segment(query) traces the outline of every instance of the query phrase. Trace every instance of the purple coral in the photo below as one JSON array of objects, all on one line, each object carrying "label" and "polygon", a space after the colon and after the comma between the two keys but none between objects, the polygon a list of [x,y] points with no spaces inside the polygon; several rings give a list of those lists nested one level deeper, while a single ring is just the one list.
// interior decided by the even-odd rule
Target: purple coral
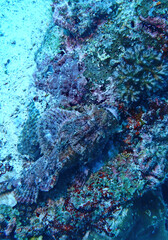
[{"label": "purple coral", "polygon": [[57,99],[58,105],[67,106],[71,106],[76,105],[82,101],[82,98],[86,91],[85,87],[87,82],[84,76],[83,75],[84,70],[84,66],[82,62],[80,62],[78,58],[73,55],[68,53],[69,54],[57,54],[55,58],[51,61],[47,61],[37,66],[37,71],[35,75],[35,81],[36,85],[38,88],[50,93]]}]

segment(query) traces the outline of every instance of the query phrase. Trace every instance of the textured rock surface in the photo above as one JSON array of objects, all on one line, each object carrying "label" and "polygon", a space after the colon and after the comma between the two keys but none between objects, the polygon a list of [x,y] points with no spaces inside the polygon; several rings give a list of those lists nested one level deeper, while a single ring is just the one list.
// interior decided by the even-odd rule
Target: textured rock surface
[{"label": "textured rock surface", "polygon": [[28,155],[30,159],[35,161],[36,160],[40,157],[40,152],[39,145],[37,137],[37,124],[39,117],[39,112],[35,107],[34,103],[33,102],[29,104],[28,109],[28,119],[24,125],[19,140],[18,146],[18,150],[21,154],[26,155]]},{"label": "textured rock surface", "polygon": [[67,30],[72,37],[76,38],[83,37],[87,37],[94,32],[94,31],[101,22],[102,21],[106,19],[110,16],[113,15],[116,9],[116,2],[115,0],[109,1],[111,0],[99,1],[87,0],[85,1],[79,0],[71,2],[69,1],[61,1],[61,2],[56,0],[55,2],[54,0],[54,12],[53,17],[55,24]]}]

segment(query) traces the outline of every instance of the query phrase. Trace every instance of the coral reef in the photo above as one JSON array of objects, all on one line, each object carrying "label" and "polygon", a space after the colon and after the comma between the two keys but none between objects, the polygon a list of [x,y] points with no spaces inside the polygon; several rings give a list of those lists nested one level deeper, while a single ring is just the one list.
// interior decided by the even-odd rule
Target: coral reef
[{"label": "coral reef", "polygon": [[[65,235],[74,239],[79,238],[81,240],[88,231],[93,231],[103,236],[108,236],[112,238],[121,237],[125,239],[123,234],[127,228],[127,234],[131,236],[129,229],[135,225],[135,219],[138,221],[140,213],[136,211],[136,204],[132,207],[132,201],[142,201],[146,194],[150,195],[151,190],[157,187],[164,179],[168,169],[167,160],[168,147],[167,146],[168,133],[167,128],[168,124],[167,103],[163,101],[152,100],[148,103],[149,107],[148,111],[143,112],[139,112],[128,118],[127,134],[132,135],[132,139],[130,143],[126,143],[125,150],[109,161],[96,172],[92,172],[89,176],[85,173],[86,177],[76,177],[73,184],[71,184],[65,197],[60,197],[56,200],[47,200],[44,207],[44,202],[38,204],[36,208],[31,210],[31,217],[24,216],[23,219],[31,221],[31,225],[21,225],[16,228],[15,234],[21,239],[25,237],[31,237],[35,235],[39,236],[44,232],[46,238],[51,236],[55,239]],[[162,216],[162,211],[166,211],[163,204],[160,203],[164,210],[158,210],[158,219],[151,218],[153,222],[148,221],[148,225],[156,229],[161,222]],[[48,123],[38,131],[42,131],[41,138],[44,134],[46,126],[49,126],[51,120],[48,120]],[[153,209],[147,209],[145,214],[153,214],[154,217],[156,213],[152,213]],[[48,142],[48,148],[43,150],[44,154],[47,149],[53,149],[53,145]],[[59,123],[67,121],[64,114]],[[60,116],[60,110],[66,114],[67,110],[63,110],[57,109]],[[137,136],[137,131],[139,131],[138,136],[139,141],[135,141]],[[78,113],[77,122],[82,113]],[[139,236],[141,229],[135,234]],[[63,137],[60,145],[64,143]],[[133,214],[135,217],[134,222],[132,219]],[[72,110],[67,113],[71,114]],[[70,124],[70,129],[73,127]],[[53,135],[56,130],[53,130]],[[129,218],[129,225],[127,223]],[[45,230],[47,227],[47,233]]]},{"label": "coral reef", "polygon": [[[164,175],[167,170],[164,168],[162,173],[156,163],[160,161],[161,167],[166,166],[162,159],[167,153],[159,153],[157,162],[152,152],[147,158],[146,153],[142,151],[139,154],[124,152],[110,161],[98,171],[94,173],[92,173],[88,180],[84,183],[77,180],[69,189],[66,198],[60,198],[55,201],[51,200],[47,201],[45,206],[38,206],[32,215],[31,220],[33,228],[28,226],[21,226],[15,231],[24,236],[33,236],[36,232],[39,236],[47,226],[47,231],[46,235],[49,237],[52,236],[56,238],[66,235],[74,239],[78,238],[81,239],[88,231],[93,230],[100,234],[104,233],[106,235],[115,239],[118,236],[123,237],[124,229],[129,229],[130,225],[129,226],[125,223],[128,218],[132,219],[132,214],[135,214],[135,210],[131,210],[132,206],[130,200],[140,198],[147,190],[152,189],[153,185],[156,186],[156,181],[153,181],[152,177],[163,179]],[[133,226],[133,221],[129,219],[129,223]],[[147,152],[151,152],[149,146]],[[144,159],[145,163],[140,161]],[[151,161],[150,157],[154,159]],[[153,149],[156,146],[152,146]]]},{"label": "coral reef", "polygon": [[146,18],[140,16],[141,23],[140,25],[142,30],[151,37],[151,38],[156,39],[159,44],[159,46],[156,46],[161,48],[163,53],[166,55],[168,51],[168,21],[166,16],[158,17],[153,17],[149,16]]},{"label": "coral reef", "polygon": [[[44,41],[36,56],[37,69],[34,75],[37,90],[43,90],[50,99],[49,103],[40,117],[34,105],[29,105],[29,117],[23,128],[22,134],[18,148],[21,154],[30,156],[30,160],[18,180],[14,179],[0,184],[0,192],[13,190],[18,203],[14,210],[19,212],[15,219],[11,213],[10,220],[5,218],[5,223],[2,227],[2,236],[13,237],[19,240],[40,238],[47,239],[73,239],[121,239],[125,240],[130,239],[152,239],[152,234],[164,239],[167,230],[167,178],[168,166],[167,162],[168,150],[168,105],[167,92],[168,88],[167,75],[168,70],[167,51],[168,38],[167,19],[167,0],[160,2],[150,0],[144,4],[144,0],[122,1],[124,0],[108,1],[77,0],[69,1],[53,1],[53,20],[55,25],[53,35],[50,32],[50,39]],[[56,45],[59,49],[54,48],[53,39],[56,39]],[[35,149],[40,151],[37,156]],[[55,34],[59,29],[61,34]],[[50,25],[49,31],[53,30]],[[160,233],[156,232],[160,228]]]},{"label": "coral reef", "polygon": [[120,99],[118,100],[122,101],[128,105],[132,104],[136,102],[141,102],[146,101],[149,97],[156,96],[160,94],[163,95],[168,86],[167,81],[167,76],[168,66],[167,61],[162,60],[162,54],[151,47],[145,48],[146,47],[139,44],[137,44],[132,47],[125,49],[119,64],[114,70],[112,74],[117,86],[117,90],[120,91],[118,95]]},{"label": "coral reef", "polygon": [[19,218],[18,220],[19,212],[19,211],[8,206],[2,205],[0,207],[0,235],[2,239],[11,239],[11,236],[13,239],[14,231],[14,230],[17,224],[19,224]]},{"label": "coral reef", "polygon": [[53,5],[54,9],[53,19],[54,19],[55,24],[67,30],[70,35],[74,38],[82,38],[87,37],[92,34],[97,27],[100,23],[107,19],[116,12],[117,5],[115,0],[109,1],[111,0],[99,1],[87,0],[85,1],[79,0],[71,2],[69,1],[61,1],[61,2],[56,0]]}]

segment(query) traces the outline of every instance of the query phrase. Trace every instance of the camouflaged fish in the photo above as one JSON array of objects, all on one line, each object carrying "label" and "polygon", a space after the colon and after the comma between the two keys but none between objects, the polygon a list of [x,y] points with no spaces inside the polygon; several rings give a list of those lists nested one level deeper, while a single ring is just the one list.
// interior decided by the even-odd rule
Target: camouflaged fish
[{"label": "camouflaged fish", "polygon": [[100,154],[108,140],[116,128],[116,119],[110,111],[93,107],[94,108],[81,113],[77,111],[70,111],[57,108],[46,111],[40,121],[39,126],[38,133],[41,150],[43,156],[36,161],[27,171],[24,171],[15,192],[16,199],[20,202],[32,203],[36,201],[39,191],[48,191],[55,186],[60,172],[77,164],[83,164],[95,158],[99,154]]}]

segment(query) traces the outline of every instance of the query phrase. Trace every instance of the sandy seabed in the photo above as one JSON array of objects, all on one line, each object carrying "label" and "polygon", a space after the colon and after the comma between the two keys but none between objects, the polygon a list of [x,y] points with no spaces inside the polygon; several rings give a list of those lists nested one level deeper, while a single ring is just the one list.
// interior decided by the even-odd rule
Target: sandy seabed
[{"label": "sandy seabed", "polygon": [[36,91],[34,86],[32,74],[35,70],[36,66],[34,59],[34,55],[40,46],[51,20],[52,13],[51,8],[52,0],[1,0],[0,3],[0,75],[0,161],[4,161],[7,156],[12,155],[10,162],[14,169],[11,173],[6,173],[0,177],[0,181],[5,180],[21,172],[22,168],[22,160],[18,153],[17,149],[18,137],[27,118],[27,106],[35,95]]}]

